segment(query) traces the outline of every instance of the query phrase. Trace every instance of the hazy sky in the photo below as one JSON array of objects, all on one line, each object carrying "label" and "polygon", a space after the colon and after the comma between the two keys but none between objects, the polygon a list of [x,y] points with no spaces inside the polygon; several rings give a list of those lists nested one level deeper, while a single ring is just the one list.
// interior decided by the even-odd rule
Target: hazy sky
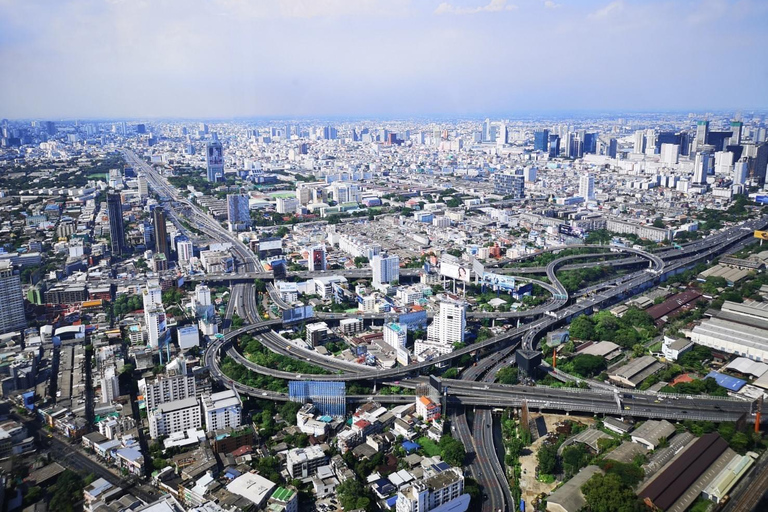
[{"label": "hazy sky", "polygon": [[705,110],[768,107],[768,1],[764,0],[257,0],[0,0],[0,117],[205,117],[258,116],[486,114],[544,110]]}]

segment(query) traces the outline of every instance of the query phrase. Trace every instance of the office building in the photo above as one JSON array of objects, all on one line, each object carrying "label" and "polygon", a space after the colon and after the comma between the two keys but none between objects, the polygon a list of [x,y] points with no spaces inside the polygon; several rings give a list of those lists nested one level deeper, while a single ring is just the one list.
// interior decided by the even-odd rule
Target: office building
[{"label": "office building", "polygon": [[155,249],[156,253],[165,255],[166,259],[170,259],[170,256],[166,226],[166,216],[164,210],[161,206],[156,206],[153,210],[153,221],[155,241]]},{"label": "office building", "polygon": [[588,173],[581,175],[579,183],[579,195],[586,200],[595,200],[594,178],[595,177]]},{"label": "office building", "polygon": [[194,325],[189,325],[177,328],[177,338],[180,349],[185,350],[198,346],[200,342],[199,329]]},{"label": "office building", "polygon": [[148,281],[147,286],[142,289],[143,310],[149,309],[154,306],[162,306],[162,290],[158,281]]},{"label": "office building", "polygon": [[701,147],[708,144],[709,128],[709,121],[697,121],[696,135],[694,141],[694,146],[693,150],[696,151],[700,150]]},{"label": "office building", "polygon": [[607,146],[606,153],[607,156],[614,159],[617,158],[618,150],[618,142],[616,138],[610,138]]},{"label": "office building", "polygon": [[392,322],[384,325],[383,333],[384,337],[384,342],[395,349],[405,347],[407,340],[407,326]]},{"label": "office building", "polygon": [[10,259],[0,260],[0,298],[2,296],[3,306],[0,310],[0,334],[15,331],[20,331],[27,327],[24,309],[24,302],[19,274],[14,274]]},{"label": "office building", "polygon": [[209,182],[224,181],[224,169],[223,146],[219,141],[212,141],[207,143],[206,152],[207,177]]},{"label": "office building", "polygon": [[115,365],[111,364],[103,367],[101,377],[101,403],[111,403],[116,397],[120,396],[118,378],[116,374],[116,369]]},{"label": "office building", "polygon": [[712,159],[712,153],[708,151],[702,151],[697,153],[696,152],[694,163],[694,172],[692,180],[692,183],[700,185],[706,185],[710,167],[713,167],[713,162],[709,161]]},{"label": "office building", "polygon": [[534,151],[548,152],[549,136],[549,129],[542,129],[534,132]]},{"label": "office building", "polygon": [[289,397],[291,401],[302,403],[312,403],[317,409],[320,414],[329,416],[342,417],[346,415],[346,390],[344,382],[322,381],[289,381]]},{"label": "office building", "polygon": [[732,121],[730,124],[731,131],[731,135],[730,139],[727,144],[732,146],[741,145],[741,139],[743,127],[743,123],[740,121]]},{"label": "office building", "polygon": [[515,199],[520,199],[524,197],[525,179],[523,175],[500,173],[494,173],[492,176],[492,182],[494,186],[494,192],[505,197],[509,197]]},{"label": "office building", "polygon": [[139,380],[138,384],[140,393],[144,398],[147,411],[151,411],[158,407],[159,405],[195,397],[196,395],[195,377],[184,373],[176,373],[172,375],[160,374],[150,380],[144,379]]},{"label": "office building", "polygon": [[733,172],[733,183],[736,185],[742,185],[747,182],[749,166],[748,159],[744,157],[738,160],[734,165]]},{"label": "office building", "polygon": [[429,512],[435,509],[446,510],[455,510],[449,504],[455,502],[456,510],[466,510],[469,504],[469,495],[463,494],[464,488],[464,477],[460,468],[447,468],[432,476],[400,489],[397,495],[396,512]]},{"label": "office building", "polygon": [[239,231],[248,228],[251,224],[249,202],[249,196],[245,194],[227,194],[227,218],[230,231]]},{"label": "office building", "polygon": [[645,134],[643,130],[635,130],[633,137],[633,154],[643,154],[645,146]]},{"label": "office building", "polygon": [[167,318],[163,306],[152,306],[144,311],[148,345],[153,349],[157,349],[166,345],[170,339],[170,332],[167,326]]},{"label": "office building", "polygon": [[679,156],[679,151],[680,147],[675,144],[663,143],[661,146],[661,162],[668,165],[674,165],[678,164]]},{"label": "office building", "polygon": [[386,253],[381,253],[374,256],[371,262],[373,271],[372,276],[372,284],[375,288],[380,289],[386,285],[393,282],[399,281],[399,256],[395,255],[390,255]]},{"label": "office building", "polygon": [[451,347],[456,343],[463,343],[466,326],[466,315],[467,303],[460,299],[446,296],[441,300],[439,313],[428,328],[427,333],[427,337],[428,341],[442,345]]},{"label": "office building", "polygon": [[184,399],[161,404],[153,410],[148,410],[149,429],[151,438],[156,439],[162,436],[167,436],[179,432],[184,432],[190,429],[199,429],[202,425],[201,420],[200,407],[197,398],[192,397]]},{"label": "office building", "polygon": [[325,454],[319,445],[313,445],[305,448],[296,448],[289,450],[286,456],[286,467],[291,477],[295,479],[302,479],[316,474],[318,467],[326,464],[327,459]]},{"label": "office building", "polygon": [[560,153],[560,139],[559,135],[552,134],[549,138],[549,151],[548,156],[551,158],[557,158]]},{"label": "office building", "polygon": [[122,201],[120,193],[109,193],[107,196],[107,207],[109,223],[111,251],[114,256],[121,256],[125,248],[125,240],[123,220],[122,209]]},{"label": "office building", "polygon": [[240,398],[235,390],[227,390],[217,393],[215,393],[202,397],[201,401],[206,431],[211,432],[221,429],[238,427],[241,425],[242,411],[242,403]]},{"label": "office building", "polygon": [[[301,204],[299,199],[295,198],[288,198],[278,197],[276,200],[276,209],[277,213],[286,214],[291,214],[296,213],[297,209]],[[300,189],[302,193],[307,192],[306,196],[309,196],[310,189],[306,188]],[[305,204],[309,203],[309,199],[308,201]]]},{"label": "office building", "polygon": [[198,284],[195,288],[195,299],[196,305],[201,306],[208,306],[212,305],[211,293],[210,288],[206,285],[202,284]]}]

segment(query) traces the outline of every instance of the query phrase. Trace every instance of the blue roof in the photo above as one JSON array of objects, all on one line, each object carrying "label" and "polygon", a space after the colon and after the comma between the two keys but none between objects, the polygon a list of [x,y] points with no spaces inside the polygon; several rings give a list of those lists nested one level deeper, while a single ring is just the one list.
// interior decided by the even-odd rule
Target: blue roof
[{"label": "blue roof", "polygon": [[746,381],[714,371],[712,371],[704,378],[713,378],[717,383],[720,386],[734,392],[739,391],[745,384],[746,386]]},{"label": "blue roof", "polygon": [[397,496],[392,496],[386,500],[386,505],[391,508],[395,506],[397,501]]},{"label": "blue roof", "polygon": [[405,441],[402,443],[402,447],[407,451],[405,452],[410,452],[418,449],[422,447],[418,444],[414,442],[410,441]]}]

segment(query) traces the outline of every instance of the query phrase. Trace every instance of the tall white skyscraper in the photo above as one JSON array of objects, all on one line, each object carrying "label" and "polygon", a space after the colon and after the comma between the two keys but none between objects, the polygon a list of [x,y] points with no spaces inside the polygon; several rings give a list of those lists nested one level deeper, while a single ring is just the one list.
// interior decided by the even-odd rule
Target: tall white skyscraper
[{"label": "tall white skyscraper", "polygon": [[706,184],[709,165],[710,153],[705,153],[700,152],[696,153],[694,163],[694,170],[692,182],[694,184]]},{"label": "tall white skyscraper", "polygon": [[748,160],[745,156],[736,162],[733,167],[733,184],[745,184],[747,180],[748,174]]},{"label": "tall white skyscraper", "polygon": [[464,341],[464,335],[466,327],[466,315],[467,303],[460,299],[453,297],[446,296],[441,299],[439,314],[428,327],[427,336],[428,341],[451,346],[455,343],[460,343]]},{"label": "tall white skyscraper", "polygon": [[391,282],[399,280],[399,256],[395,255],[388,255],[386,252],[373,256],[371,263],[373,270],[373,286],[378,289]]},{"label": "tall white skyscraper", "polygon": [[157,349],[161,346],[166,344],[170,335],[167,325],[167,320],[164,308],[161,306],[152,306],[144,311],[147,334],[147,339],[149,346],[153,349]]},{"label": "tall white skyscraper", "polygon": [[143,306],[145,310],[153,306],[162,305],[162,290],[159,285],[159,281],[148,281],[147,286],[143,290]]},{"label": "tall white skyscraper", "polygon": [[101,386],[101,403],[111,403],[116,397],[120,396],[119,389],[119,382],[116,373],[116,369],[114,365],[110,364],[102,369]]},{"label": "tall white skyscraper", "polygon": [[138,189],[140,198],[144,198],[148,197],[149,193],[148,182],[145,175],[139,175],[137,179],[138,183]]},{"label": "tall white skyscraper", "polygon": [[594,183],[594,178],[591,174],[587,173],[582,175],[579,182],[579,195],[586,200],[594,200],[595,196]]},{"label": "tall white skyscraper", "polygon": [[179,240],[176,245],[178,258],[180,265],[184,266],[184,267],[188,266],[190,261],[193,256],[193,245],[192,241],[188,240]]},{"label": "tall white skyscraper", "polygon": [[14,274],[10,260],[0,261],[0,297],[2,297],[2,307],[0,307],[0,333],[5,333],[26,328],[27,324],[24,311],[24,302],[20,280],[20,275]]},{"label": "tall white skyscraper", "polygon": [[644,136],[645,134],[643,130],[638,130],[634,132],[633,147],[633,154],[642,154],[644,150]]},{"label": "tall white skyscraper", "polygon": [[652,129],[647,129],[645,135],[645,155],[651,156],[655,154],[656,146],[656,132]]},{"label": "tall white skyscraper", "polygon": [[384,326],[383,332],[384,336],[384,342],[391,346],[392,348],[396,349],[400,347],[405,347],[407,339],[407,324],[389,323]]},{"label": "tall white skyscraper", "polygon": [[661,146],[661,159],[662,163],[670,165],[674,165],[678,163],[679,159],[679,146],[676,144],[663,143]]}]

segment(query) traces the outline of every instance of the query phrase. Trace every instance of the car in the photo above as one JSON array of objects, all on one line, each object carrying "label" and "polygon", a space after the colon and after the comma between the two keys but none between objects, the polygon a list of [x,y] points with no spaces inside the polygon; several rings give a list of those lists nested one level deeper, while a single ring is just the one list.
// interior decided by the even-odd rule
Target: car
[{"label": "car", "polygon": [[488,500],[488,496],[487,494],[483,494],[483,500]]},{"label": "car", "polygon": [[630,406],[624,406],[624,410],[629,410],[631,409]]}]

